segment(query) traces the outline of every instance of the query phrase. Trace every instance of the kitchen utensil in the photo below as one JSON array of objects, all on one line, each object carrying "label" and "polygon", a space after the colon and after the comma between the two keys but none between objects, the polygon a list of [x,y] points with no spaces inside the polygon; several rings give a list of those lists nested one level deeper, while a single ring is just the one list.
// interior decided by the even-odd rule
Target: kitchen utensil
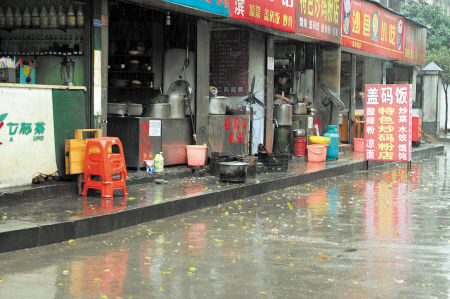
[{"label": "kitchen utensil", "polygon": [[127,114],[127,104],[124,102],[120,103],[108,103],[107,106],[107,113],[110,114],[121,115],[123,116]]},{"label": "kitchen utensil", "polygon": [[298,102],[294,104],[293,109],[293,114],[299,115],[303,115],[307,114],[307,105],[304,103]]},{"label": "kitchen utensil", "polygon": [[111,79],[111,83],[113,87],[127,87],[129,84],[129,80],[125,79]]},{"label": "kitchen utensil", "polygon": [[137,71],[139,68],[139,61],[135,59],[128,61],[127,69],[131,71]]},{"label": "kitchen utensil", "polygon": [[224,115],[226,112],[226,103],[227,97],[220,96],[216,96],[214,97],[210,97],[209,102],[209,114],[220,115]]},{"label": "kitchen utensil", "polygon": [[248,163],[244,162],[240,162],[234,161],[232,162],[221,162],[219,163],[220,167],[220,177],[221,181],[227,182],[231,182],[236,183],[245,182],[247,178],[247,173]]},{"label": "kitchen utensil", "polygon": [[297,129],[292,131],[294,132],[293,133],[295,138],[304,137],[306,135],[306,131],[303,129]]},{"label": "kitchen utensil", "polygon": [[139,80],[131,80],[130,85],[133,87],[142,87],[142,82]]},{"label": "kitchen utensil", "polygon": [[144,116],[154,118],[165,119],[169,118],[170,114],[170,105],[167,103],[158,103],[156,104],[148,104]]},{"label": "kitchen utensil", "polygon": [[127,114],[131,116],[141,116],[143,111],[143,107],[142,104],[138,104],[129,102],[128,101],[126,105],[127,107]]},{"label": "kitchen utensil", "polygon": [[168,103],[170,106],[170,113],[169,118],[184,118],[185,116],[185,95],[183,94],[169,94],[168,99]]},{"label": "kitchen utensil", "polygon": [[61,61],[61,66],[60,70],[61,74],[61,77],[64,81],[64,85],[69,86],[75,86],[74,78],[74,74],[75,62],[72,61],[70,57],[66,56],[62,62]]},{"label": "kitchen utensil", "polygon": [[307,114],[311,115],[309,116],[313,116],[317,113],[317,109],[313,108],[307,108]]},{"label": "kitchen utensil", "polygon": [[278,124],[278,126],[292,126],[292,105],[286,104],[283,104],[279,105],[274,105],[274,110],[273,114],[275,119]]}]

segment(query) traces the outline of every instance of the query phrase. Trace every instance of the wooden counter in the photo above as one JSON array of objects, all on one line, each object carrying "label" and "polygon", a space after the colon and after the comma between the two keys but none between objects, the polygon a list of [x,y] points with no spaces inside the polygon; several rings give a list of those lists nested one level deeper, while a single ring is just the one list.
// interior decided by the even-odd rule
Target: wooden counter
[{"label": "wooden counter", "polygon": [[53,89],[74,90],[82,90],[86,91],[87,90],[85,86],[75,86],[55,85],[51,85],[33,84],[29,84],[9,83],[0,83],[0,88],[6,87],[7,88],[18,88],[39,89]]}]

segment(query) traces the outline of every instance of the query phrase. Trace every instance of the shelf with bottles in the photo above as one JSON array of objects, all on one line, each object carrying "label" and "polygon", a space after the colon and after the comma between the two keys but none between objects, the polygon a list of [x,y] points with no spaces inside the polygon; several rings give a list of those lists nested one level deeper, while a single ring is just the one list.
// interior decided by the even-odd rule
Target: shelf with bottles
[{"label": "shelf with bottles", "polygon": [[61,5],[56,9],[53,5],[50,5],[49,10],[45,5],[39,7],[35,6],[31,8],[28,5],[23,8],[15,5],[14,10],[11,6],[5,7],[0,6],[0,29],[10,31],[18,29],[54,29],[65,30],[69,28],[82,28],[85,24],[85,18],[81,2],[77,9],[74,9],[73,5],[71,4],[66,8]]}]

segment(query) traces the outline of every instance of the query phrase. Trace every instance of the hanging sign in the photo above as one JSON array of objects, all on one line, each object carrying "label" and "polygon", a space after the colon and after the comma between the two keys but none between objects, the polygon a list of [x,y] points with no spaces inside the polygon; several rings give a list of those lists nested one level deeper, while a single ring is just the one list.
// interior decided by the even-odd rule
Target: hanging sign
[{"label": "hanging sign", "polygon": [[405,29],[405,37],[403,61],[404,60],[420,65],[424,65],[426,61],[426,29],[417,26],[407,21],[406,20]]},{"label": "hanging sign", "polygon": [[204,11],[222,15],[225,16],[230,16],[230,1],[234,1],[232,0],[194,0],[196,1],[188,0],[166,0],[164,1],[183,5],[190,7],[196,8],[196,9]]},{"label": "hanging sign", "polygon": [[411,161],[412,128],[412,95],[411,91],[412,85],[408,84],[390,85],[365,85],[365,160],[380,161]]},{"label": "hanging sign", "polygon": [[341,13],[340,15],[341,5],[340,0],[297,0],[296,33],[312,37],[337,43],[340,43]]},{"label": "hanging sign", "polygon": [[231,0],[230,14],[231,18],[253,23],[264,26],[269,27],[288,32],[295,32],[296,0]]},{"label": "hanging sign", "polygon": [[404,29],[405,19],[378,6],[369,2],[354,0],[343,0],[342,27],[341,44],[344,46],[379,55],[399,60],[403,58],[403,49]]}]

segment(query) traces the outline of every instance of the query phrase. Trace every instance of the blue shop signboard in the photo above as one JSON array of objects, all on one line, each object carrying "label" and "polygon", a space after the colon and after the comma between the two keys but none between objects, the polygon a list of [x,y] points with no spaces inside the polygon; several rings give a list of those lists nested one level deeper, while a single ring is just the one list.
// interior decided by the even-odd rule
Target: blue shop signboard
[{"label": "blue shop signboard", "polygon": [[205,11],[229,17],[230,13],[230,1],[234,0],[166,0],[164,1],[183,5],[195,8],[199,10]]}]

